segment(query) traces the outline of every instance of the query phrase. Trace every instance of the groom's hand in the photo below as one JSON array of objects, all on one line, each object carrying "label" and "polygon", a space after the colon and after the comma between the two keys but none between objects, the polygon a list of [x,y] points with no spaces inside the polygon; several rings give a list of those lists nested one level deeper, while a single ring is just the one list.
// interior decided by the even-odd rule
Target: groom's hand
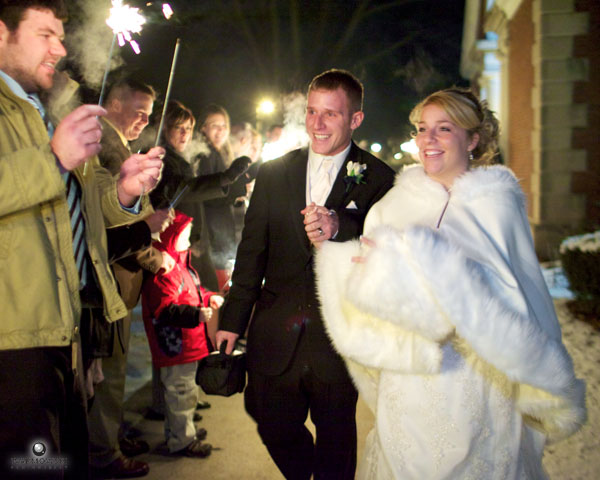
[{"label": "groom's hand", "polygon": [[304,217],[305,231],[310,242],[317,248],[325,241],[334,238],[339,229],[339,219],[336,212],[325,207],[317,205],[313,202],[300,212]]}]

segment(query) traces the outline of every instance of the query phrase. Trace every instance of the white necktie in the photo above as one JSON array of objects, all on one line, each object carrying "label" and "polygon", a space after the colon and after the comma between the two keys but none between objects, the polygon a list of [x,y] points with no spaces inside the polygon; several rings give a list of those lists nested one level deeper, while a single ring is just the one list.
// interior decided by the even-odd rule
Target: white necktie
[{"label": "white necktie", "polygon": [[318,205],[324,205],[326,200],[329,195],[332,185],[331,173],[333,165],[333,157],[324,157],[322,163],[316,176],[317,177],[313,187],[311,189],[311,200]]}]

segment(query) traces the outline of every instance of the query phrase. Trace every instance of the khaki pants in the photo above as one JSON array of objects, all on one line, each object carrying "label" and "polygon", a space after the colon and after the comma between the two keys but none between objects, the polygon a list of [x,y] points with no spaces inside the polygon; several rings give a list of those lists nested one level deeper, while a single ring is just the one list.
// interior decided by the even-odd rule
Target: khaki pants
[{"label": "khaki pants", "polygon": [[170,452],[175,452],[185,448],[196,438],[196,428],[193,421],[193,416],[197,401],[197,387],[195,381],[197,362],[193,362],[184,364],[160,368],[160,375],[163,388],[165,401],[165,436]]},{"label": "khaki pants", "polygon": [[95,386],[95,395],[88,417],[91,459],[91,465],[98,468],[105,467],[121,455],[119,444],[119,432],[123,417],[123,408],[126,374],[127,355],[129,347],[129,342],[131,323],[131,311],[125,318],[117,322],[117,331],[114,336],[113,353],[111,357],[103,358],[102,363],[103,374],[105,378],[102,382]]}]

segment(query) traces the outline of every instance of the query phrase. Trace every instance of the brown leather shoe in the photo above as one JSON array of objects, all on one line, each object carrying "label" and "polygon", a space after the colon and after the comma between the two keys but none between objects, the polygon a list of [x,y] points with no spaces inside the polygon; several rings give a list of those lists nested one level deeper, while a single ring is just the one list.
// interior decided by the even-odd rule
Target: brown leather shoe
[{"label": "brown leather shoe", "polygon": [[106,466],[102,468],[92,468],[92,477],[105,479],[110,478],[132,478],[146,476],[149,472],[149,465],[145,462],[138,461],[122,455]]},{"label": "brown leather shoe", "polygon": [[119,440],[119,446],[121,451],[124,455],[128,457],[132,457],[148,452],[150,448],[148,443],[142,440],[133,439],[126,437]]},{"label": "brown leather shoe", "polygon": [[196,457],[203,458],[207,457],[211,454],[212,448],[211,444],[202,443],[200,439],[195,439],[185,448],[173,453],[176,455],[181,455],[189,457]]}]

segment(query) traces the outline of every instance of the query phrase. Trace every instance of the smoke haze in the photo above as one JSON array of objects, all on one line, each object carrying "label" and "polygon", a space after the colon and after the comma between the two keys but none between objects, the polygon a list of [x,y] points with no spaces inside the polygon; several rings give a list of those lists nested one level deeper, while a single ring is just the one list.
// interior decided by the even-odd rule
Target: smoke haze
[{"label": "smoke haze", "polygon": [[[110,13],[111,4],[110,0],[88,0],[83,2],[77,2],[75,15],[69,23],[65,40],[70,59],[77,68],[87,86],[100,90],[109,55],[113,34],[106,21]],[[113,51],[110,71],[124,64],[118,43],[116,43]]]}]

